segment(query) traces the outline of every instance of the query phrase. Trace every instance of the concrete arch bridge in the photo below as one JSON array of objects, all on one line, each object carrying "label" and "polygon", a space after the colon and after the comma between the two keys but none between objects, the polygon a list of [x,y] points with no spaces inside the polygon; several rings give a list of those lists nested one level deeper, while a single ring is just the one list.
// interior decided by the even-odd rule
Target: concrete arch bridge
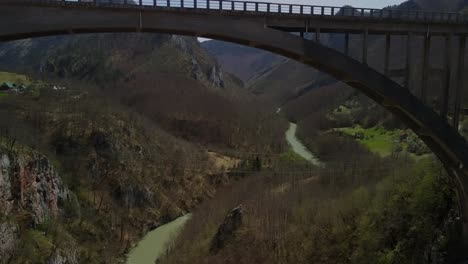
[{"label": "concrete arch bridge", "polygon": [[[214,0],[76,0],[72,1],[50,0],[0,0],[0,41],[5,41],[51,35],[108,32],[158,32],[210,38],[237,43],[273,52],[309,65],[357,89],[388,110],[410,127],[429,147],[445,165],[457,190],[460,208],[463,215],[465,241],[468,241],[468,145],[458,131],[464,85],[466,36],[468,32],[468,16],[457,13],[446,13],[364,8],[318,6],[242,1]],[[435,38],[445,39],[444,67],[438,70],[445,81],[440,97],[440,108],[437,112],[426,105],[427,97],[428,76],[433,73],[430,64],[433,54],[430,41]],[[411,44],[419,38],[423,41],[424,62],[416,67],[422,68],[421,88],[417,98],[409,89],[414,80],[411,73],[415,66],[411,59]],[[368,63],[368,44],[370,35],[385,36],[385,50],[381,69],[372,69]],[[406,63],[403,69],[390,69],[390,50],[394,36],[403,36],[406,41]],[[321,34],[338,33],[344,37],[342,50],[333,49],[321,43]],[[360,35],[362,47],[359,60],[350,56],[350,35]],[[405,85],[401,85],[392,79],[397,75],[403,78]],[[308,40],[303,36],[314,36]],[[453,60],[455,51],[457,60]],[[454,102],[451,108],[449,102]]]}]

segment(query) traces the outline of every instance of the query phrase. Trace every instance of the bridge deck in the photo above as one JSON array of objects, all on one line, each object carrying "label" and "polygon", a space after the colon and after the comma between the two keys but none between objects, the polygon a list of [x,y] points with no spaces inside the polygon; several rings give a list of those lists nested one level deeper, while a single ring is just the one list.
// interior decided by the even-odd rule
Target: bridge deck
[{"label": "bridge deck", "polygon": [[425,35],[429,32],[433,35],[443,35],[452,34],[457,35],[468,34],[468,16],[460,13],[427,12],[408,10],[380,9],[301,5],[258,2],[251,2],[216,0],[134,0],[89,0],[0,0],[0,5],[22,5],[29,6],[33,5],[54,7],[73,8],[102,8],[118,10],[138,9],[142,12],[174,12],[207,15],[238,16],[243,19],[260,21],[269,27],[290,32],[315,32],[319,29],[321,33],[362,33],[364,29],[370,34],[382,34],[405,35],[410,32],[417,35]]}]

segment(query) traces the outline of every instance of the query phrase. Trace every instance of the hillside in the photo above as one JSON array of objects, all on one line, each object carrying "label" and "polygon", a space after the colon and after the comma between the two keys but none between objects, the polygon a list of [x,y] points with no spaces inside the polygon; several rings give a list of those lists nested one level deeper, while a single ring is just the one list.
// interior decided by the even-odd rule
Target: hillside
[{"label": "hillside", "polygon": [[315,70],[298,62],[264,51],[234,44],[218,41],[207,41],[202,44],[212,55],[218,59],[222,68],[234,74],[243,80],[247,89],[264,100],[268,101],[275,106],[280,105],[288,100],[298,96],[303,93],[316,86],[318,82],[323,81],[319,73]]},{"label": "hillside", "polygon": [[270,115],[269,109],[262,109],[262,105],[255,101],[242,87],[242,82],[232,75],[222,71],[214,58],[205,51],[194,38],[153,34],[102,34],[100,35],[83,35],[72,37],[56,37],[17,41],[0,45],[0,69],[8,69],[28,73],[33,76],[61,79],[75,79],[97,84],[106,95],[110,96],[154,121],[169,132],[186,139],[217,148],[237,148],[255,151],[267,146],[266,151],[276,151],[269,147],[281,148],[281,144],[264,144],[256,138],[261,134],[264,141],[271,137],[281,137],[281,133],[273,135],[276,130],[267,128],[277,121],[262,117]]},{"label": "hillside", "polygon": [[429,11],[433,11],[435,10],[439,11],[456,12],[462,9],[466,6],[468,5],[468,2],[465,0],[449,0],[445,1],[429,0],[413,0],[424,9]]},{"label": "hillside", "polygon": [[286,59],[268,52],[236,44],[214,40],[206,41],[201,44],[205,49],[217,59],[223,70],[231,73],[240,78],[247,85],[263,74],[270,71],[278,65],[285,61]]},{"label": "hillside", "polygon": [[243,160],[250,152],[274,153],[281,152],[285,146],[283,132],[288,124],[270,111],[243,89],[239,79],[221,70],[216,61],[192,38],[152,34],[104,34],[54,37],[17,41],[0,44],[0,65],[2,81],[9,81],[27,85],[25,91],[0,92],[0,158],[0,228],[1,232],[0,263],[118,263],[124,261],[126,252],[148,231],[190,211],[202,201],[213,196],[219,188],[232,180],[227,172],[233,164],[220,165],[222,160],[230,160],[222,153],[236,153],[236,159]]},{"label": "hillside", "polygon": [[149,229],[166,222],[190,210],[200,201],[214,194],[217,185],[216,176],[222,183],[223,175],[212,175],[210,171],[215,171],[215,161],[211,159],[205,149],[175,137],[163,131],[146,118],[102,96],[100,92],[85,84],[75,83],[60,84],[66,90],[55,90],[49,83],[35,82],[32,91],[17,95],[11,94],[0,99],[1,114],[0,157],[2,157],[0,176],[0,207],[2,212],[0,225],[12,233],[2,233],[2,241],[9,242],[0,246],[2,257],[0,263],[45,263],[54,259],[59,263],[117,263],[136,239]]}]

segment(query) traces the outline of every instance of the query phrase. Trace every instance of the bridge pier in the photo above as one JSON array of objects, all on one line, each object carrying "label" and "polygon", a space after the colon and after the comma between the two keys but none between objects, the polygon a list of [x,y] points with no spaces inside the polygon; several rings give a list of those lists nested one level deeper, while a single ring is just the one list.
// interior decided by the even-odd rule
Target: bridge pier
[{"label": "bridge pier", "polygon": [[429,33],[425,35],[424,39],[424,43],[423,54],[424,52],[423,59],[423,71],[422,75],[421,94],[421,99],[425,104],[426,102],[426,93],[428,82],[428,74],[430,69],[429,64],[430,66],[430,57],[429,57],[431,46],[431,36]]},{"label": "bridge pier", "polygon": [[363,33],[362,42],[363,40],[362,47],[362,62],[367,65],[368,63],[368,29],[366,28]]},{"label": "bridge pier", "polygon": [[384,67],[384,72],[385,76],[389,77],[390,75],[389,69],[390,63],[390,59],[391,41],[391,36],[390,34],[386,34],[385,50]]},{"label": "bridge pier", "polygon": [[347,56],[349,56],[349,52],[350,38],[349,33],[345,33],[345,41],[344,54]]},{"label": "bridge pier", "polygon": [[453,35],[449,34],[445,36],[445,71],[444,86],[442,90],[441,101],[441,109],[440,113],[443,118],[447,120],[448,110],[449,98],[451,79],[451,70],[452,58],[451,60],[452,51],[451,53],[452,41]]},{"label": "bridge pier", "polygon": [[459,39],[458,70],[457,84],[455,94],[455,110],[453,118],[453,127],[458,131],[459,124],[460,118],[461,105],[462,101],[462,96],[463,96],[462,92],[464,81],[465,74],[464,69],[465,63],[466,41],[466,36],[462,35]]},{"label": "bridge pier", "polygon": [[406,61],[405,80],[405,87],[409,90],[410,90],[411,82],[411,78],[412,70],[411,72],[412,66],[412,51],[411,47],[412,41],[412,32],[408,32],[406,44]]}]

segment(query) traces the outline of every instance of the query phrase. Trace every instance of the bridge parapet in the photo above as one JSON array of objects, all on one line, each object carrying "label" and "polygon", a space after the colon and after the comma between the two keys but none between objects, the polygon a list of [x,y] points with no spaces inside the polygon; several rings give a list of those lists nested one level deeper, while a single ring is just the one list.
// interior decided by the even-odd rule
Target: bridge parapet
[{"label": "bridge parapet", "polygon": [[10,0],[1,0],[0,3],[5,2],[9,2],[31,4],[58,4],[62,3],[66,5],[92,5],[104,7],[136,7],[144,9],[158,8],[159,9],[197,9],[205,11],[226,11],[247,13],[251,13],[257,15],[284,15],[304,17],[335,17],[356,18],[368,20],[388,20],[406,22],[439,23],[445,23],[464,24],[468,23],[468,15],[460,13],[450,12],[433,12],[413,10],[404,10],[385,8],[386,9],[363,8],[359,8],[347,6],[341,7],[278,3],[247,1],[213,0],[18,0],[14,1]]}]

